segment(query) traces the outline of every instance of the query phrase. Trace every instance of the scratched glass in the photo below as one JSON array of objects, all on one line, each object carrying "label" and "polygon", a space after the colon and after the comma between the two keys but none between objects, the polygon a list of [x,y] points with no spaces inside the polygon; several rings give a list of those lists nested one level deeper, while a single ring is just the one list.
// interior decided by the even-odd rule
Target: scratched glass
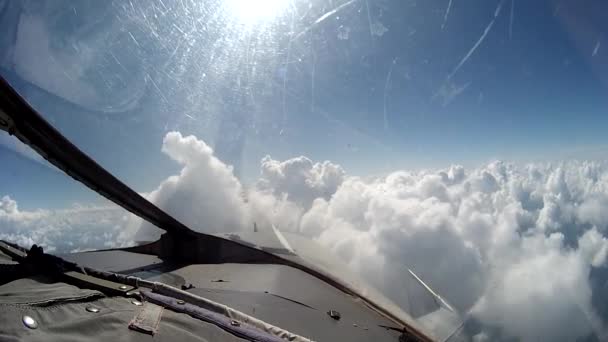
[{"label": "scratched glass", "polygon": [[[213,234],[239,233],[241,239],[261,242],[258,232],[269,234],[268,247],[290,247],[304,259],[357,284],[350,272],[369,283],[423,325],[434,329],[427,314],[441,307],[448,321],[454,311],[464,318],[465,331],[479,340],[548,340],[603,339],[608,314],[606,284],[608,172],[606,161],[608,111],[607,2],[601,1],[441,0],[358,0],[92,1],[0,1],[0,72],[25,99],[68,138],[117,177],[192,229]],[[0,134],[0,238],[55,248],[56,252],[121,246],[156,239],[160,231],[116,208],[59,173],[27,147],[7,135]]]}]

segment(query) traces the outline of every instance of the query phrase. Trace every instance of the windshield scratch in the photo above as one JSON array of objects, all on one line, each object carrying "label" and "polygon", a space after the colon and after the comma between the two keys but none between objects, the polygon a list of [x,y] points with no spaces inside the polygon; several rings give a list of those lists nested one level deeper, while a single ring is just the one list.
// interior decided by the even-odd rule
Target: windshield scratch
[{"label": "windshield scratch", "polygon": [[283,119],[282,126],[286,125],[287,115],[287,108],[286,95],[288,78],[288,74],[291,54],[291,46],[294,39],[292,38],[293,36],[295,21],[295,13],[291,11],[290,37],[288,42],[286,54],[286,58],[284,64],[283,80],[282,89],[282,103]]},{"label": "windshield scratch", "polygon": [[130,31],[128,33],[131,38],[135,43],[137,46],[141,48],[140,44],[138,42]]},{"label": "windshield scratch", "polygon": [[514,8],[515,0],[511,0],[510,21],[509,19],[509,39],[512,40],[512,33],[514,17]]},{"label": "windshield scratch", "polygon": [[373,42],[373,32],[371,16],[368,0],[365,0],[366,9],[368,22],[369,28],[370,36]]},{"label": "windshield scratch", "polygon": [[293,39],[294,41],[299,39],[302,36],[322,22],[332,15],[335,14],[353,3],[358,0],[351,0],[349,1],[344,3],[327,12],[320,17],[316,20],[309,26],[305,29],[296,35]]},{"label": "windshield scratch", "polygon": [[452,4],[452,0],[449,0],[444,16],[444,19],[441,28],[443,30],[445,28],[448,18]]},{"label": "windshield scratch", "polygon": [[164,4],[163,0],[159,0],[159,2],[162,6],[166,12],[164,13],[168,12],[168,9],[166,5]]},{"label": "windshield scratch", "polygon": [[462,59],[454,69],[448,76],[448,80],[452,78],[458,71],[462,67],[475,51],[484,40],[493,27],[494,23],[500,12],[504,0],[501,0],[498,5],[491,20],[480,37],[477,41]]},{"label": "windshield scratch", "polygon": [[600,46],[600,42],[599,39],[596,43],[592,53],[592,57],[596,56],[597,52],[598,53]]},{"label": "windshield scratch", "polygon": [[392,62],[391,64],[386,78],[384,90],[383,112],[384,130],[388,130],[387,106],[388,91],[390,86],[390,85],[393,68],[397,61],[397,58],[395,57]]},{"label": "windshield scratch", "polygon": [[311,76],[311,112],[315,112],[315,79],[316,59],[317,59],[316,54],[314,48],[314,41],[315,40],[311,39],[311,53],[312,57]]},{"label": "windshield scratch", "polygon": [[122,69],[126,72],[128,72],[128,68],[127,70],[125,67],[118,59],[112,51],[113,50],[109,50],[109,53],[110,55]]},{"label": "windshield scratch", "polygon": [[152,84],[156,89],[165,104],[169,104],[170,103],[156,83],[153,79],[148,73],[146,76],[146,78],[150,80]]}]

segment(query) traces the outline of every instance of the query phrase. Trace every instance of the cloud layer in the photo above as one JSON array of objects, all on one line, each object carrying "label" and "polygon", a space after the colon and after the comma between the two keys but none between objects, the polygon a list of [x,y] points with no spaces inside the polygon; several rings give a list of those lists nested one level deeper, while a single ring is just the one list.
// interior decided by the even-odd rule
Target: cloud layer
[{"label": "cloud layer", "polygon": [[100,206],[75,206],[69,209],[24,211],[19,210],[17,202],[6,195],[0,198],[0,240],[10,241],[26,247],[36,244],[44,246],[46,251],[51,252],[62,253],[105,248],[119,247],[133,244],[132,236],[124,234],[123,228],[129,221],[131,215],[122,209],[114,205]]},{"label": "cloud layer", "polygon": [[[280,229],[306,235],[318,241],[403,307],[411,307],[404,289],[407,268],[411,269],[480,328],[473,329],[477,339],[570,340],[596,333],[603,336],[603,322],[591,300],[595,289],[590,278],[594,270],[605,268],[608,245],[605,235],[608,224],[608,167],[605,163],[571,161],[554,164],[518,165],[496,162],[474,169],[452,166],[444,170],[394,172],[385,176],[368,179],[348,175],[339,165],[329,162],[316,163],[302,156],[281,162],[266,156],[262,161],[259,181],[246,189],[233,174],[231,168],[214,157],[212,149],[201,140],[172,131],[165,136],[162,151],[184,167],[179,174],[169,177],[147,196],[152,201],[192,228],[206,232],[250,230],[255,221],[261,230],[273,224]],[[159,235],[135,219],[115,208],[75,208],[59,211],[22,212],[10,197],[5,196],[0,203],[0,238],[24,244],[41,243],[62,250],[126,245],[136,239],[149,239]]]}]

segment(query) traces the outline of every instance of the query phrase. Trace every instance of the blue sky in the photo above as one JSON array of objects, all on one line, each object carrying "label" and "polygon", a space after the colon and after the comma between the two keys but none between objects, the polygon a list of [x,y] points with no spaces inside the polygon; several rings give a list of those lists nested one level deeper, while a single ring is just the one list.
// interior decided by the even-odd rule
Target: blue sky
[{"label": "blue sky", "polygon": [[[429,1],[338,1],[312,0],[281,7],[275,17],[243,19],[233,8],[217,4],[154,2],[109,2],[86,6],[35,6],[7,5],[0,16],[3,31],[1,72],[43,115],[79,146],[137,191],[150,191],[181,168],[160,151],[165,134],[172,130],[195,135],[215,148],[221,159],[235,166],[237,174],[248,183],[258,177],[260,159],[267,154],[278,160],[303,155],[317,161],[328,159],[340,164],[351,174],[368,175],[403,169],[447,167],[451,164],[475,165],[494,159],[521,161],[572,158],[604,158],[608,105],[608,25],[602,17],[608,6],[602,1],[451,1]],[[25,208],[63,206],[97,198],[70,179],[4,148],[0,148],[1,178],[11,180],[0,188],[0,194],[10,194]],[[486,36],[473,48],[489,26]]]}]

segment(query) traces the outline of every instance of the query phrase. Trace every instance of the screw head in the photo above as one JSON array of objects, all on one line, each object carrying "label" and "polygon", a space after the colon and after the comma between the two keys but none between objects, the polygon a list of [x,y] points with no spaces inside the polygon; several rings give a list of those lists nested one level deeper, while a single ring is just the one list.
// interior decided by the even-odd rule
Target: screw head
[{"label": "screw head", "polygon": [[36,329],[38,326],[38,324],[31,316],[25,315],[22,317],[22,321],[24,325],[28,328],[32,329]]}]

